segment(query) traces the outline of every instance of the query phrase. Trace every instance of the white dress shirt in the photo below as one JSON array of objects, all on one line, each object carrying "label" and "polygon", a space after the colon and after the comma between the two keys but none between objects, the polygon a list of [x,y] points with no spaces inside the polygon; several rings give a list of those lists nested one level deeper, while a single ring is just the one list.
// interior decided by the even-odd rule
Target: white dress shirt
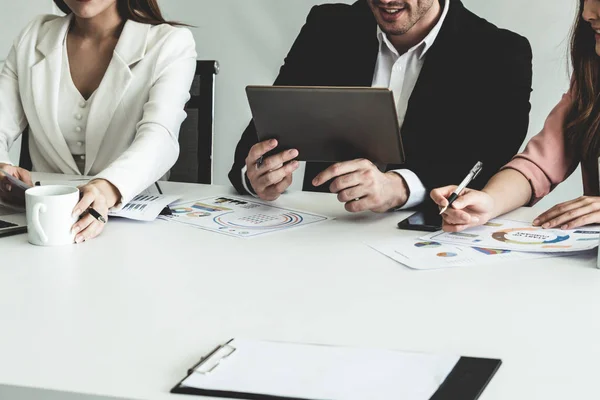
[{"label": "white dress shirt", "polygon": [[[393,92],[396,105],[400,128],[403,125],[407,110],[410,97],[415,86],[425,61],[427,51],[431,48],[440,31],[449,9],[450,0],[446,0],[442,14],[439,20],[426,37],[418,44],[401,55],[389,40],[386,35],[378,26],[377,35],[379,42],[379,51],[372,86],[377,87],[389,88]],[[401,169],[394,171],[403,177],[409,189],[409,197],[407,203],[399,209],[411,208],[417,206],[425,201],[427,194],[427,190],[417,175],[408,169]]]}]

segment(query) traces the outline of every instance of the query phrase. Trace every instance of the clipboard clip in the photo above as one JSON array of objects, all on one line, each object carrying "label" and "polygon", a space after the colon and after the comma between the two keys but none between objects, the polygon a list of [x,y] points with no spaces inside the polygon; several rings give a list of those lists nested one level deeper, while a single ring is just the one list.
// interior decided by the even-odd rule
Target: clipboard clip
[{"label": "clipboard clip", "polygon": [[228,343],[223,345],[219,346],[203,359],[188,372],[191,373],[198,373],[203,375],[207,375],[214,371],[217,367],[234,353],[237,349],[233,346]]}]

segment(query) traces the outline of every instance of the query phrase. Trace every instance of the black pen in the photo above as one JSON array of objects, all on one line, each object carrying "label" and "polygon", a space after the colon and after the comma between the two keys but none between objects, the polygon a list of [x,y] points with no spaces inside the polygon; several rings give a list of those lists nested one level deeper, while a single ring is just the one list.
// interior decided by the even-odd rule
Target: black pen
[{"label": "black pen", "polygon": [[452,204],[459,196],[461,192],[465,189],[470,182],[477,177],[477,176],[481,171],[483,166],[482,162],[477,162],[475,166],[471,170],[461,183],[455,190],[448,199],[448,205],[443,208],[440,212],[440,215],[444,213]]},{"label": "black pen", "polygon": [[90,207],[88,210],[88,213],[97,220],[105,224],[106,224],[107,221],[105,219],[100,213],[93,208]]}]

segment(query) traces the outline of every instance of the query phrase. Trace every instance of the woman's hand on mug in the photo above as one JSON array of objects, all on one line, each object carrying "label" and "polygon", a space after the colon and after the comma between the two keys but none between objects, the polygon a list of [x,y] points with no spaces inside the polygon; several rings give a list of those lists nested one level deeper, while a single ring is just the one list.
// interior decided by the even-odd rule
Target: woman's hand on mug
[{"label": "woman's hand on mug", "polygon": [[79,244],[96,237],[101,233],[104,228],[105,223],[98,220],[87,211],[91,208],[95,209],[107,222],[108,220],[108,210],[118,202],[121,196],[119,190],[109,182],[103,179],[96,179],[80,187],[81,199],[73,211],[73,217],[77,218],[81,217],[73,226],[72,230],[75,234],[75,242]]},{"label": "woman's hand on mug", "polygon": [[[490,195],[484,192],[469,189],[465,189],[461,194],[446,211],[442,214],[443,220],[443,230],[449,232],[459,232],[471,227],[482,225],[488,222],[491,218],[494,207],[494,200]],[[444,207],[448,206],[448,199],[457,187],[455,186],[448,186],[442,188],[434,189],[431,193],[431,197],[436,204],[440,207]]]}]

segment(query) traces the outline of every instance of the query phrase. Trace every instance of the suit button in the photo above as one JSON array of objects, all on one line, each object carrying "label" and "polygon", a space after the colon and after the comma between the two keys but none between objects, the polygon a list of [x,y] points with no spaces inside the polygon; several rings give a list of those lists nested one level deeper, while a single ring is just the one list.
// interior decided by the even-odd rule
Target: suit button
[{"label": "suit button", "polygon": [[87,102],[86,101],[82,101],[79,103],[79,107],[82,108],[86,108],[87,104]]},{"label": "suit button", "polygon": [[81,155],[80,158],[81,160],[85,160],[85,155]]},{"label": "suit button", "polygon": [[78,126],[75,128],[75,132],[80,133],[82,132],[82,128]]},{"label": "suit button", "polygon": [[82,114],[76,114],[75,117],[75,119],[80,120],[83,118]]},{"label": "suit button", "polygon": [[80,141],[78,143],[77,141],[77,146],[81,147],[81,145],[82,147],[84,143]]}]

